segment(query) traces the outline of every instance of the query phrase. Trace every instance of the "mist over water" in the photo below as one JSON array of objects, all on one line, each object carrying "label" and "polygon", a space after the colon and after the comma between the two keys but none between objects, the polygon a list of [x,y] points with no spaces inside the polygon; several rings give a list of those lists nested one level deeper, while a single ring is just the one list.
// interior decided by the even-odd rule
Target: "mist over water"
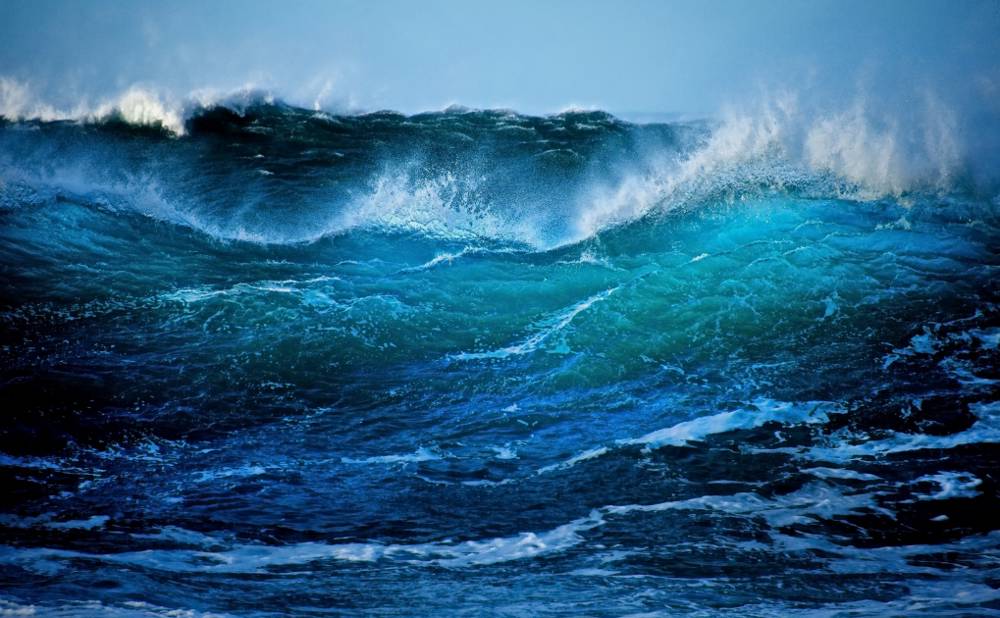
[{"label": "mist over water", "polygon": [[[773,47],[747,46],[743,55],[759,61],[802,45],[778,14],[812,32],[820,67],[780,76],[764,62],[753,85],[733,81],[731,97],[702,83],[681,114],[652,117],[579,106],[541,114],[491,106],[372,111],[388,105],[334,103],[336,87],[289,68],[298,83],[248,87],[126,77],[67,96],[49,89],[66,50],[55,45],[32,72],[9,63],[22,39],[0,54],[0,375],[0,487],[0,614],[75,616],[499,615],[508,616],[835,616],[1000,614],[997,512],[1000,417],[998,98],[990,5],[970,3],[950,12],[935,3],[894,15],[892,3],[851,13],[875,20],[850,31],[820,3],[814,26],[799,5],[767,5],[745,18],[748,25],[772,24]],[[142,35],[171,49],[170,20],[160,15]],[[650,41],[642,26],[618,15],[603,27]],[[542,107],[546,87],[528,72],[521,99]],[[731,34],[740,12],[732,7],[716,23],[718,35]],[[356,5],[343,4],[346,23],[365,23]],[[882,51],[882,66],[848,61]],[[918,55],[914,39],[937,34]],[[10,24],[32,13],[18,4]],[[637,84],[632,103],[652,92]],[[590,28],[584,15],[566,29]],[[852,49],[831,56],[834,40]]]}]

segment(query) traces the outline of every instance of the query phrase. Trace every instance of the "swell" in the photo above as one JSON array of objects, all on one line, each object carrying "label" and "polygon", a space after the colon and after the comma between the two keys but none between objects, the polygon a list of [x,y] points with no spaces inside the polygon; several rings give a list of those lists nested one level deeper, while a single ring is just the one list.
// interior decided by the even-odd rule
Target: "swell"
[{"label": "swell", "polygon": [[[21,178],[7,185],[0,229],[1,261],[23,281],[5,280],[0,336],[4,400],[18,402],[0,439],[0,471],[16,506],[0,519],[0,568],[17,603],[95,598],[115,607],[140,595],[170,607],[183,587],[240,580],[245,587],[217,586],[205,609],[231,609],[241,597],[259,599],[262,585],[297,589],[306,578],[339,592],[364,573],[356,598],[400,598],[399,577],[465,586],[471,577],[527,573],[586,579],[602,604],[628,603],[621,582],[692,582],[728,589],[725,602],[743,610],[750,594],[772,605],[800,597],[816,605],[864,603],[883,593],[855,583],[891,577],[889,594],[956,610],[951,597],[961,589],[971,612],[995,601],[995,533],[997,410],[996,216],[992,204],[929,192],[871,203],[787,197],[827,194],[804,185],[754,186],[741,158],[666,188],[654,210],[602,226],[580,244],[541,252],[491,239],[475,213],[532,220],[533,210],[511,210],[503,181],[516,169],[559,214],[561,188],[588,187],[600,165],[560,163],[556,173],[524,164],[526,146],[496,141],[487,150],[498,176],[478,172],[439,186],[429,181],[474,149],[426,151],[399,186],[424,182],[440,213],[466,212],[461,230],[407,225],[410,198],[349,183],[356,170],[391,179],[383,161],[407,160],[413,141],[397,141],[331,178],[326,163],[295,171],[309,146],[290,129],[241,137],[187,134],[183,139],[117,127],[39,126],[27,134]],[[355,227],[322,240],[290,242],[316,216],[337,216],[349,189],[359,191],[369,210]],[[42,163],[74,159],[73,140],[100,148],[75,176]],[[687,162],[713,134],[710,127],[667,150]],[[441,143],[441,124],[496,121],[455,111],[433,118],[432,141]],[[157,200],[202,219],[176,226],[151,213]],[[280,242],[218,242],[241,226]],[[407,120],[380,115],[389,137]],[[144,199],[135,168],[158,189]],[[600,142],[588,158],[623,153]],[[53,594],[52,577],[71,582]]]},{"label": "swell", "polygon": [[0,111],[8,120],[0,129],[0,190],[4,204],[18,201],[25,188],[104,203],[196,229],[215,238],[271,244],[306,243],[356,230],[384,231],[460,241],[493,241],[544,250],[589,239],[607,230],[680,209],[739,202],[772,194],[871,201],[887,198],[905,203],[917,196],[965,195],[989,202],[997,188],[989,172],[993,153],[974,152],[962,143],[967,128],[943,102],[930,96],[903,118],[889,118],[858,101],[840,110],[807,109],[783,98],[715,120],[636,125],[599,111],[571,111],[539,118],[508,111],[455,108],[409,116],[393,112],[342,115],[297,108],[258,91],[188,102],[174,112],[149,94],[131,90],[101,112],[60,115],[45,108],[35,109],[7,83],[7,103]]}]

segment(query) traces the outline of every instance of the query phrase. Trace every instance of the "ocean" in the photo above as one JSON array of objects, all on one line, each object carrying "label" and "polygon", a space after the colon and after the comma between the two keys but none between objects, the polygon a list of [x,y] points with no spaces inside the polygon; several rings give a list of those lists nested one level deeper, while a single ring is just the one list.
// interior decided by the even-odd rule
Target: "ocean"
[{"label": "ocean", "polygon": [[949,146],[947,132],[932,124],[908,141],[850,114],[792,126],[770,116],[635,123],[592,109],[542,116],[454,107],[436,113],[335,115],[253,97],[197,107],[170,119],[0,120],[0,480],[0,615],[85,616],[725,616],[1000,615],[1000,286],[1000,195]]}]

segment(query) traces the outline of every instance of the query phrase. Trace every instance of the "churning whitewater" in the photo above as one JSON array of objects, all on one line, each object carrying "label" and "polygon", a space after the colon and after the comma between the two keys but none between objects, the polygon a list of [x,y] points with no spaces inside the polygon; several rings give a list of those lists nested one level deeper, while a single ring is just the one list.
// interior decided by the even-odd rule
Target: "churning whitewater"
[{"label": "churning whitewater", "polygon": [[74,116],[19,103],[8,106],[0,125],[0,384],[0,473],[6,497],[0,510],[0,614],[135,616],[340,614],[473,615],[484,610],[511,616],[679,614],[697,616],[1000,615],[1000,527],[997,523],[1000,458],[1000,200],[990,165],[959,138],[972,133],[929,95],[908,118],[887,122],[860,103],[834,113],[810,114],[785,100],[721,119],[635,124],[603,112],[574,110],[545,117],[459,108],[408,116],[392,112],[337,116],[254,95],[172,111],[134,90],[116,105]]}]

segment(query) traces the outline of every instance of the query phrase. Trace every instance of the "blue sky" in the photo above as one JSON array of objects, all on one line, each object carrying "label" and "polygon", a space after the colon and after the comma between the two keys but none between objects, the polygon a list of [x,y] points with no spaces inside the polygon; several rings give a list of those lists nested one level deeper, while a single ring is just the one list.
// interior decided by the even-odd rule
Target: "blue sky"
[{"label": "blue sky", "polygon": [[505,107],[535,113],[556,111],[569,106],[596,107],[619,113],[662,112],[705,114],[756,89],[775,86],[820,87],[831,96],[865,82],[909,84],[927,82],[941,89],[1000,87],[1000,1],[729,1],[535,2],[411,1],[314,1],[280,2],[213,0],[171,2],[79,0],[0,0],[0,76],[28,84],[35,94],[63,107],[77,100],[98,100],[137,84],[178,99],[197,89],[229,90],[252,84],[297,103],[335,109],[345,106],[364,109],[389,108],[410,112],[439,108],[454,103],[477,107]]}]

